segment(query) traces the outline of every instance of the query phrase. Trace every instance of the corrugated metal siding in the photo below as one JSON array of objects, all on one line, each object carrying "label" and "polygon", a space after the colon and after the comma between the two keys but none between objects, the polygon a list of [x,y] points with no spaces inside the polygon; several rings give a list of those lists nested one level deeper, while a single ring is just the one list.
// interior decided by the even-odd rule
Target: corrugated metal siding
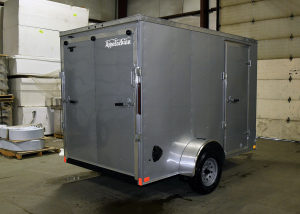
[{"label": "corrugated metal siding", "polygon": [[[224,32],[256,39],[259,40],[258,45],[258,56],[257,109],[257,136],[291,140],[300,140],[300,15],[300,0],[268,0],[251,2],[247,0],[223,0],[221,3],[220,21],[221,25],[220,31]],[[293,12],[294,18],[290,17]],[[293,60],[289,59],[292,54]],[[251,22],[254,18],[255,22]],[[286,121],[289,117],[290,121]],[[292,39],[289,37],[293,35]],[[290,102],[287,100],[291,98]]]},{"label": "corrugated metal siding", "polygon": [[220,11],[220,22],[221,26],[224,25],[229,25],[241,23],[250,22],[254,19],[256,21],[273,19],[289,17],[293,12],[294,16],[300,16],[300,0],[266,0],[265,1],[261,1],[253,3],[249,3],[232,6],[226,7],[222,7]]}]

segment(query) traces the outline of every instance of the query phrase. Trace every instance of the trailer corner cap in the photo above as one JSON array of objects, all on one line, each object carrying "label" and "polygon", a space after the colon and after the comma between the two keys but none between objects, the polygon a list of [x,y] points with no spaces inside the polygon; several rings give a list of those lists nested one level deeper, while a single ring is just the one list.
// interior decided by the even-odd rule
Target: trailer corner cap
[{"label": "trailer corner cap", "polygon": [[[216,149],[218,153],[222,147],[216,140],[196,139],[193,139],[195,140],[190,141],[185,148],[181,156],[181,157],[179,165],[179,174],[191,177],[193,177],[195,173],[195,169],[198,157],[201,153],[202,149],[210,144],[216,144],[218,145]],[[221,156],[222,160],[226,157],[225,156],[223,149],[222,148],[222,152]],[[216,146],[211,147],[214,149],[215,147]]]}]

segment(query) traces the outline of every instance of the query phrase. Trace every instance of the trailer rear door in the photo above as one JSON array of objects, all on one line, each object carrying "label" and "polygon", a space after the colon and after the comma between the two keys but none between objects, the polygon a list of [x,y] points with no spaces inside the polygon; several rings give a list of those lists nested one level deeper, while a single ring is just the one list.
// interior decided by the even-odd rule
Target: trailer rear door
[{"label": "trailer rear door", "polygon": [[134,102],[134,89],[131,84],[131,72],[134,68],[133,57],[133,35],[125,35],[126,29],[123,29],[124,34],[111,37],[99,38],[95,41],[95,70],[96,110],[97,150],[97,155],[99,164],[111,169],[130,175],[134,175]]},{"label": "trailer rear door", "polygon": [[[69,41],[63,45],[64,66],[65,68],[63,85],[64,97],[65,128],[67,157],[92,164],[126,174],[134,176],[134,130],[135,114],[134,86],[132,78],[134,67],[134,58],[133,37],[135,33],[129,33],[127,28],[108,32],[95,31],[95,34],[79,37],[70,37],[64,42]],[[133,31],[134,28],[128,28]]]},{"label": "trailer rear door", "polygon": [[94,164],[97,164],[96,145],[96,122],[95,99],[95,84],[94,55],[94,44],[91,40],[88,40],[70,44],[63,46],[64,68],[64,79],[62,83],[63,89],[63,94],[64,122],[65,126],[64,139],[67,149],[67,157]]},{"label": "trailer rear door", "polygon": [[246,45],[238,43],[230,42],[226,42],[225,45],[226,50],[225,63],[225,72],[227,76],[225,80],[225,137],[224,141],[225,143],[225,150],[227,155],[243,150],[248,149],[248,109],[249,97],[248,93],[249,87],[249,70],[249,55],[250,47]]}]

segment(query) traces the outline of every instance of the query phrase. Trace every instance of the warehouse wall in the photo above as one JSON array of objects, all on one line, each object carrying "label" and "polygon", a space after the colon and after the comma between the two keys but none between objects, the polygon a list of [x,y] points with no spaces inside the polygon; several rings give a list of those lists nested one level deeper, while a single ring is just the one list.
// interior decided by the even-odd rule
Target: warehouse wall
[{"label": "warehouse wall", "polygon": [[[221,8],[220,13],[220,31],[237,35],[253,38],[258,40],[258,71],[257,112],[257,136],[300,141],[300,0],[256,0],[253,4],[251,0],[221,0],[220,3]],[[287,100],[291,98],[290,102]]]},{"label": "warehouse wall", "polygon": [[[200,10],[200,0],[128,0],[127,16],[129,16],[137,14],[141,14],[154,17],[163,17],[168,16]],[[191,25],[200,27],[200,15],[187,16],[178,18],[170,19],[172,21]],[[216,12],[212,12],[209,17],[209,28],[215,30],[216,28]],[[216,7],[216,0],[209,0],[210,8]]]},{"label": "warehouse wall", "polygon": [[0,35],[0,54],[3,54],[3,21],[4,7],[0,6],[0,30],[1,28]]},{"label": "warehouse wall", "polygon": [[89,18],[92,19],[104,21],[108,21],[116,19],[115,18],[115,0],[50,0],[57,2],[66,4],[74,6],[85,7],[83,8],[88,8],[90,12]]}]

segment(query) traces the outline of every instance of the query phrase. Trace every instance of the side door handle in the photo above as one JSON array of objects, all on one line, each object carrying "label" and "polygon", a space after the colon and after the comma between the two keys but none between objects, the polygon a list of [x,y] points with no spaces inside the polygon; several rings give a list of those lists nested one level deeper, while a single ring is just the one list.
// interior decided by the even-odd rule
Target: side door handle
[{"label": "side door handle", "polygon": [[115,106],[127,106],[129,108],[132,106],[134,106],[134,103],[132,103],[130,98],[127,98],[127,102],[125,103],[115,103]]},{"label": "side door handle", "polygon": [[69,104],[75,104],[79,102],[75,100],[71,100],[69,95],[68,98],[65,100],[62,101],[65,102]]},{"label": "side door handle", "polygon": [[227,103],[230,103],[239,102],[239,99],[235,99],[230,96],[229,97],[227,101]]}]

